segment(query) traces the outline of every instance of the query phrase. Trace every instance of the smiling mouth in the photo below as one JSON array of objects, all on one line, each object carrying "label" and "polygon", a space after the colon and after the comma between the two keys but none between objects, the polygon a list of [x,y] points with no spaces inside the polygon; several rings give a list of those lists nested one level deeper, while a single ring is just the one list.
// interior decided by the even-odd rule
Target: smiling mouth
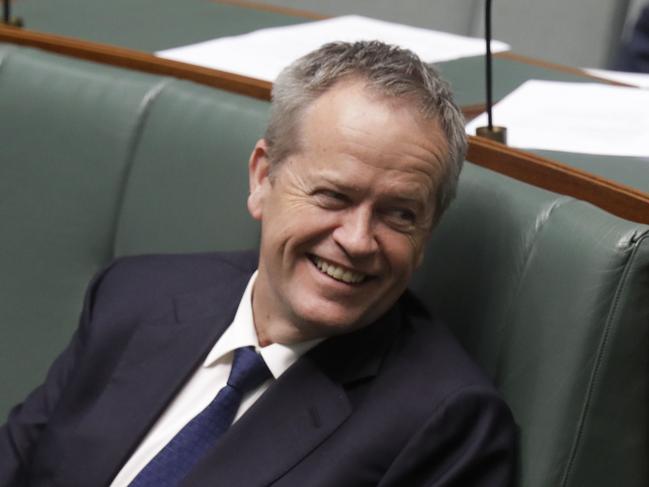
[{"label": "smiling mouth", "polygon": [[346,283],[347,284],[360,284],[371,277],[366,274],[354,271],[334,264],[314,255],[310,255],[309,257],[317,269],[337,281]]}]

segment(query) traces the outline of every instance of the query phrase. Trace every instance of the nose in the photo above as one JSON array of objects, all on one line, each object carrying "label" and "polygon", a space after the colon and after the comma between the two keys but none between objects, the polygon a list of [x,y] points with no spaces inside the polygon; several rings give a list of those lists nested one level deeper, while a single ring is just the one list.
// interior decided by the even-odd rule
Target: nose
[{"label": "nose", "polygon": [[339,224],[333,232],[333,239],[349,257],[354,258],[368,257],[375,253],[378,249],[378,243],[374,231],[372,213],[371,208],[359,207],[350,208],[341,215],[341,220]]}]

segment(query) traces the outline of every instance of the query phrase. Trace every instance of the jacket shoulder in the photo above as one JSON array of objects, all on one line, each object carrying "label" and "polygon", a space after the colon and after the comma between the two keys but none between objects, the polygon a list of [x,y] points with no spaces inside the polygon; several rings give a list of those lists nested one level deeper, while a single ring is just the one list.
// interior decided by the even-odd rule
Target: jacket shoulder
[{"label": "jacket shoulder", "polygon": [[107,308],[114,314],[133,313],[138,311],[147,312],[154,308],[160,309],[163,304],[178,295],[189,293],[207,288],[220,286],[238,279],[244,279],[253,273],[257,264],[256,252],[247,252],[144,255],[124,257],[115,260],[96,277],[89,290],[92,314]]},{"label": "jacket shoulder", "polygon": [[500,395],[490,378],[467,352],[450,330],[446,323],[438,317],[430,314],[418,299],[408,292],[402,298],[399,303],[402,318],[402,325],[398,336],[389,355],[391,366],[401,370],[404,383],[404,395],[409,391],[429,391],[428,397],[433,404],[426,404],[426,397],[419,400],[423,407],[436,407],[440,403],[465,391],[476,391],[499,400]]}]

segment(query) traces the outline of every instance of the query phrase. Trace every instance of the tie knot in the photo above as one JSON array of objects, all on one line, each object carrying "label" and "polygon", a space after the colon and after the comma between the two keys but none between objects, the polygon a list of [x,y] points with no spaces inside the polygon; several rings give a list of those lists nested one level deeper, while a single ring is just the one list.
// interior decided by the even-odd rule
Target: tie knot
[{"label": "tie knot", "polygon": [[227,384],[236,389],[243,394],[257,387],[266,380],[271,377],[271,373],[261,356],[255,351],[253,347],[249,346],[239,348],[235,350],[232,367]]}]

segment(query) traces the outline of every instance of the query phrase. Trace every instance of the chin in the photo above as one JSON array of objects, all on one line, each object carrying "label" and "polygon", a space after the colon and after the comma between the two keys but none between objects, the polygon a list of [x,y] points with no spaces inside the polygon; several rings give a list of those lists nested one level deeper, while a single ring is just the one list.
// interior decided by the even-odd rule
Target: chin
[{"label": "chin", "polygon": [[352,310],[338,303],[315,303],[311,306],[303,306],[296,310],[296,322],[299,322],[303,333],[311,338],[326,337],[348,333],[363,327],[370,323],[367,313],[360,310]]}]

